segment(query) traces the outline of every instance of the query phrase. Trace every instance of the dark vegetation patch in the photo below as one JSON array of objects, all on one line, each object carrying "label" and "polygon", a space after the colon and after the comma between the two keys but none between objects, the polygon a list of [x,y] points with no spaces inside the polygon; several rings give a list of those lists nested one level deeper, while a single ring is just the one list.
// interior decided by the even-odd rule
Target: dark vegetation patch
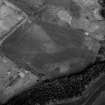
[{"label": "dark vegetation patch", "polygon": [[82,96],[83,91],[85,91],[85,86],[89,84],[90,82],[98,77],[99,77],[100,74],[105,72],[105,62],[99,62],[101,63],[97,62],[99,63],[96,62],[94,65],[90,65],[90,66],[86,68],[86,70],[74,75],[70,75],[56,78],[49,80],[44,81],[32,87],[28,90],[27,90],[24,92],[23,92],[9,100],[5,105],[24,105],[22,104],[27,105],[37,105],[38,102],[40,105],[44,105],[50,101],[55,102],[56,104],[56,100],[63,100],[71,98],[75,96]]}]

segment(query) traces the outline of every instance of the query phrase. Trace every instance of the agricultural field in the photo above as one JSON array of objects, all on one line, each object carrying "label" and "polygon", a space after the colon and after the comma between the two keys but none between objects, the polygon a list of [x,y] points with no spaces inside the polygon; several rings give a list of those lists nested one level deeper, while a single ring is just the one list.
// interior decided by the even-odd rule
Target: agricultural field
[{"label": "agricultural field", "polygon": [[64,105],[102,105],[105,95],[105,58],[105,4],[103,0],[0,0],[0,99],[1,105]]}]

